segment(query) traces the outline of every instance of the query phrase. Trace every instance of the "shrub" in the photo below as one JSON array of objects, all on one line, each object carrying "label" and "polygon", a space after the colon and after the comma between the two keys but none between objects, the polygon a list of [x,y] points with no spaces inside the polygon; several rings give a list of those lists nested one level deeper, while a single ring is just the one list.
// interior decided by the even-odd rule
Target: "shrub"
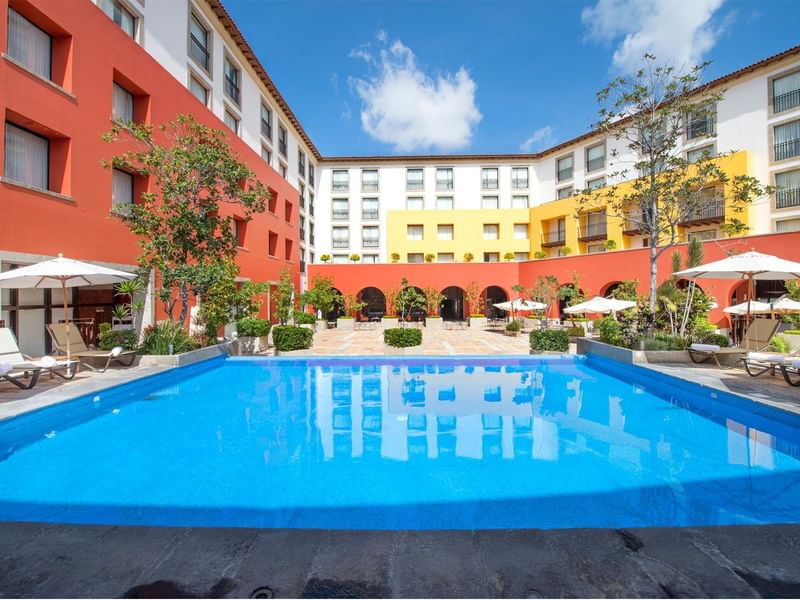
[{"label": "shrub", "polygon": [[561,248],[560,255],[563,256],[567,256],[571,254],[572,254],[572,250],[569,246],[565,246]]},{"label": "shrub", "polygon": [[144,354],[159,355],[169,355],[171,345],[173,354],[183,353],[197,348],[200,345],[185,331],[180,323],[166,320],[146,328],[143,334],[141,349]]},{"label": "shrub", "polygon": [[427,253],[429,254],[425,254],[424,259],[426,263],[431,263],[434,261],[435,257],[435,255],[431,253]]},{"label": "shrub", "polygon": [[604,248],[608,250],[613,250],[617,248],[617,244],[615,240],[612,239],[608,239],[604,244]]},{"label": "shrub", "polygon": [[136,349],[138,342],[137,335],[135,331],[131,329],[117,330],[113,330],[110,324],[106,323],[100,324],[99,342],[98,347],[103,350],[110,350],[115,347],[120,346],[126,350]]},{"label": "shrub", "polygon": [[271,328],[271,323],[267,320],[256,318],[244,318],[237,321],[237,332],[240,337],[263,337],[268,335]]},{"label": "shrub", "polygon": [[791,346],[788,340],[782,335],[775,335],[772,340],[769,349],[772,351],[780,353],[787,354],[792,351]]},{"label": "shrub", "polygon": [[503,257],[505,261],[513,261],[515,257],[515,254],[511,252],[506,252]]},{"label": "shrub", "polygon": [[324,254],[320,256],[320,260],[324,263],[328,263],[331,259],[331,256],[327,254]]},{"label": "shrub", "polygon": [[534,258],[539,259],[543,259],[547,257],[549,255],[545,252],[540,250],[534,253]]},{"label": "shrub", "polygon": [[622,324],[617,321],[612,317],[609,316],[599,320],[596,324],[600,332],[600,341],[616,346],[627,347],[624,343]]},{"label": "shrub", "polygon": [[313,333],[310,329],[296,326],[287,325],[283,326],[277,326],[273,328],[273,342],[276,350],[283,352],[307,349],[311,347],[313,340]]},{"label": "shrub", "polygon": [[789,335],[800,335],[800,329],[788,329],[790,330],[786,330],[782,333]]},{"label": "shrub", "polygon": [[[685,339],[665,333],[658,332],[653,335],[653,338],[644,339],[644,349],[650,351],[684,350],[687,346],[687,342]],[[725,341],[725,345],[727,345],[727,338]],[[712,344],[717,342],[708,342]]]},{"label": "shrub", "polygon": [[422,330],[409,328],[392,328],[384,330],[384,342],[390,346],[400,348],[417,346],[422,343]]},{"label": "shrub", "polygon": [[719,345],[721,347],[729,347],[729,342],[728,337],[722,334],[711,333],[707,335],[702,338],[702,343]]},{"label": "shrub", "polygon": [[587,331],[583,327],[579,326],[573,326],[568,329],[568,335],[572,337],[585,337]]},{"label": "shrub", "polygon": [[558,330],[535,330],[530,333],[530,346],[532,351],[537,352],[543,352],[547,351],[556,352],[564,352],[568,351],[569,345],[568,331]]},{"label": "shrub", "polygon": [[506,331],[515,332],[519,332],[521,328],[520,322],[515,320],[510,322],[506,325]]},{"label": "shrub", "polygon": [[400,254],[395,252],[390,254],[391,261],[395,263],[399,261],[400,259]]},{"label": "shrub", "polygon": [[295,312],[293,315],[294,322],[298,325],[303,324],[313,324],[317,321],[315,315],[305,312]]},{"label": "shrub", "polygon": [[470,262],[474,259],[474,255],[472,253],[468,252],[463,255],[464,262]]}]

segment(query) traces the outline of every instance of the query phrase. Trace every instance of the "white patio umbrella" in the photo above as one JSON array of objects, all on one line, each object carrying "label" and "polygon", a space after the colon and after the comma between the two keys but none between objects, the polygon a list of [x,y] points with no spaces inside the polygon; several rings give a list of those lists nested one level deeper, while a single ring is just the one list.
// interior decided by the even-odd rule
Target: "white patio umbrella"
[{"label": "white patio umbrella", "polygon": [[800,313],[800,301],[793,300],[787,297],[783,297],[772,304],[773,310],[777,312],[792,313]]},{"label": "white patio umbrella", "polygon": [[[753,282],[757,280],[786,280],[800,278],[800,263],[753,251],[736,255],[730,256],[724,259],[677,272],[673,275],[686,277],[692,279],[700,278],[717,279],[735,279],[746,280],[748,284],[748,299],[751,300],[753,296]],[[750,306],[748,302],[746,314],[746,323],[750,322]]]},{"label": "white patio umbrella", "polygon": [[564,309],[564,312],[569,314],[590,313],[598,313],[605,314],[613,312],[617,312],[631,308],[636,306],[636,302],[621,300],[610,298],[605,298],[596,296],[589,300],[584,302]]},{"label": "white patio umbrella", "polygon": [[62,293],[64,314],[67,336],[67,358],[68,364],[71,359],[69,338],[70,326],[68,315],[66,288],[78,287],[88,285],[104,285],[117,283],[137,278],[136,274],[116,270],[89,263],[68,259],[59,254],[57,258],[20,268],[0,273],[0,288],[62,288]]},{"label": "white patio umbrella", "polygon": [[547,305],[542,303],[523,299],[521,297],[514,300],[499,303],[492,305],[496,308],[506,311],[532,311],[545,309]]},{"label": "white patio umbrella", "polygon": [[748,314],[748,309],[750,314],[768,313],[772,312],[773,307],[769,303],[761,302],[753,300],[724,308],[723,312],[740,316]]}]

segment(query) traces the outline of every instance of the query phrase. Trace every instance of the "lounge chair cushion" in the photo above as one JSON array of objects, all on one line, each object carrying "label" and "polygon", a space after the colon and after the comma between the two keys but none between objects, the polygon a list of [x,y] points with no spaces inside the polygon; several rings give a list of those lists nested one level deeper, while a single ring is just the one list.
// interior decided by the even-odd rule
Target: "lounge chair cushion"
[{"label": "lounge chair cushion", "polygon": [[693,343],[690,345],[690,349],[702,352],[719,352],[721,348],[719,345],[711,344]]},{"label": "lounge chair cushion", "polygon": [[124,349],[124,348],[120,346],[116,346],[111,349],[110,354],[111,356],[116,358],[117,357],[121,355]]},{"label": "lounge chair cushion", "polygon": [[786,359],[785,355],[772,353],[753,352],[749,352],[746,357],[746,360],[751,361],[759,362],[782,363]]},{"label": "lounge chair cushion", "polygon": [[9,364],[0,364],[0,376],[2,376],[6,374],[11,372],[13,370],[13,366]]}]

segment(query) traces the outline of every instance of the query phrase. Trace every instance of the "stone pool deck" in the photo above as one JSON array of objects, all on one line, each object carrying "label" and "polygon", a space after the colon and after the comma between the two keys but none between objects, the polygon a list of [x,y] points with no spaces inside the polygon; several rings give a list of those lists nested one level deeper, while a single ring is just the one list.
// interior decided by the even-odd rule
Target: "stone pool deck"
[{"label": "stone pool deck", "polygon": [[124,598],[261,597],[355,598],[360,597],[442,597],[465,598],[488,597],[641,597],[664,598],[689,597],[800,597],[800,567],[796,558],[800,540],[800,526],[747,526],[684,528],[494,531],[392,532],[297,530],[195,529],[52,525],[0,523],[0,597],[120,597]]}]

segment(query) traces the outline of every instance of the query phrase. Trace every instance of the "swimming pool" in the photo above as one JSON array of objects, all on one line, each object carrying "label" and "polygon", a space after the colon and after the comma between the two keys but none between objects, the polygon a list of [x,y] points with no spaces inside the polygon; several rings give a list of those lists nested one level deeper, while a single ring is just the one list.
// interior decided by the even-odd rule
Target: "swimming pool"
[{"label": "swimming pool", "polygon": [[174,371],[0,423],[0,520],[153,525],[368,529],[452,529],[618,527],[800,522],[800,418],[648,371],[592,357],[516,357],[388,358],[219,359]]}]

